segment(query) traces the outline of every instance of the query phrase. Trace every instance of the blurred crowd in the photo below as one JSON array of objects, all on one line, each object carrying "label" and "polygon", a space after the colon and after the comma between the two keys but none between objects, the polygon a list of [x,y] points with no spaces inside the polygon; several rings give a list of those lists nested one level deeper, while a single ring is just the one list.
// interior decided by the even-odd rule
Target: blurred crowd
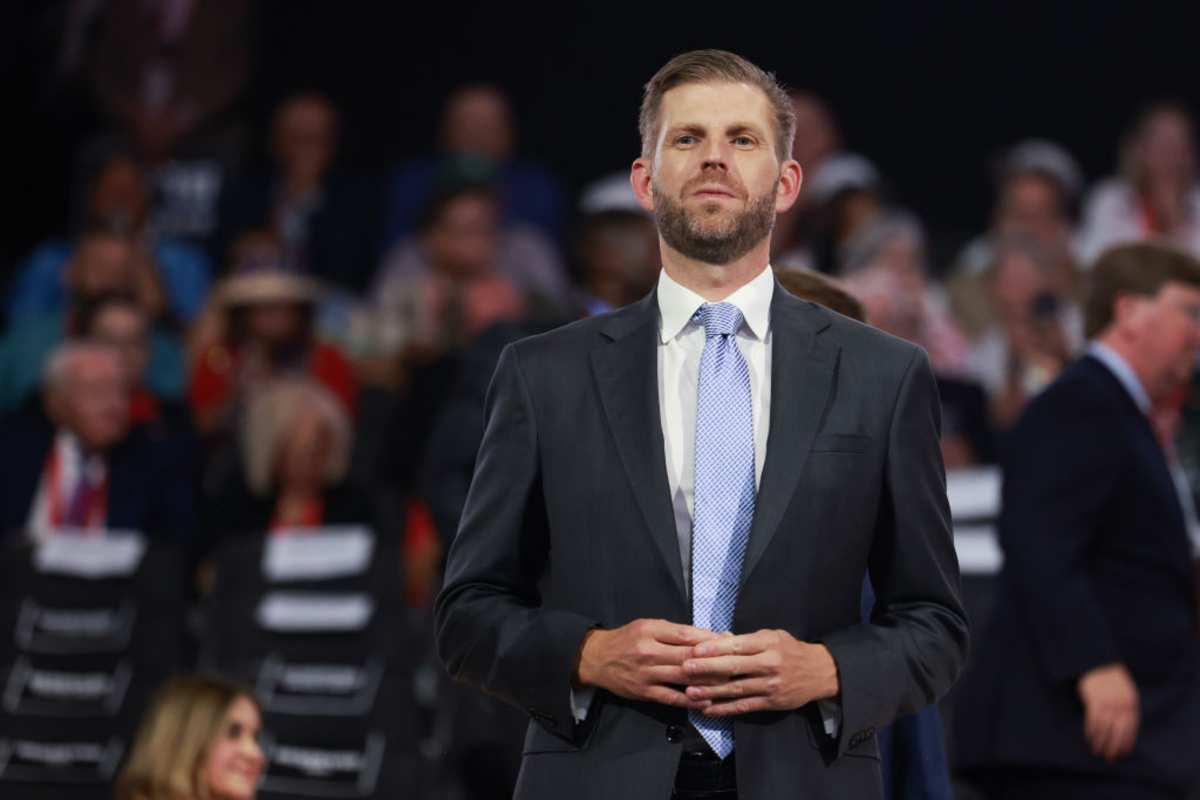
[{"label": "blurred crowd", "polygon": [[[242,111],[250,82],[246,4],[234,1],[73,4],[94,16],[64,21],[60,68],[104,125],[64,158],[77,165],[65,237],[43,241],[6,269],[0,349],[0,517],[6,530],[37,539],[63,527],[132,529],[186,546],[198,566],[196,591],[203,594],[205,558],[232,538],[344,523],[365,523],[403,542],[406,594],[414,608],[428,605],[470,481],[490,373],[505,343],[628,303],[652,289],[658,274],[654,221],[635,203],[625,172],[597,164],[596,180],[573,197],[547,166],[523,155],[508,96],[498,85],[464,85],[446,97],[430,153],[376,175],[345,171],[337,98],[302,89],[278,104],[259,143]],[[805,174],[800,202],[775,225],[773,268],[810,268],[835,278],[862,303],[869,323],[925,347],[935,368],[943,404],[942,449],[948,469],[998,462],[1019,412],[1084,347],[1082,288],[1095,255],[1118,241],[1163,239],[1200,256],[1200,187],[1193,116],[1179,104],[1150,104],[1114,145],[1111,175],[1085,177],[1065,142],[1017,140],[994,163],[991,214],[951,260],[932,262],[929,220],[897,203],[895,188],[866,153],[851,152],[829,107],[813,93],[793,93],[798,122],[794,153]],[[1200,469],[1191,401],[1182,395],[1159,415],[1194,489]],[[270,159],[260,166],[250,155],[261,147]]]}]

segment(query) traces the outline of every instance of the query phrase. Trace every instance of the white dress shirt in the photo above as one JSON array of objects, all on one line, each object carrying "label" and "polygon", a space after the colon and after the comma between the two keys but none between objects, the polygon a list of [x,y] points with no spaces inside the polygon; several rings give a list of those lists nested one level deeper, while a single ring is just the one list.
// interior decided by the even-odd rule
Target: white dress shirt
[{"label": "white dress shirt", "polygon": [[[699,364],[706,340],[703,324],[692,317],[707,300],[674,280],[662,269],[658,282],[659,340],[657,351],[658,398],[667,472],[685,585],[690,593],[690,568],[694,502],[695,432],[698,396]],[[760,274],[723,300],[739,308],[744,322],[736,334],[736,343],[749,368],[754,436],[756,489],[761,481],[769,431],[771,387],[771,339],[770,306],[775,286],[774,272],[768,265]],[[840,703],[823,700],[820,705],[826,733],[836,737],[840,721]],[[585,719],[594,692],[589,688],[571,694],[573,714],[579,722]]]},{"label": "white dress shirt", "polygon": [[[684,585],[690,591],[690,566],[694,500],[695,434],[698,394],[699,364],[706,340],[704,326],[692,317],[707,300],[677,283],[663,270],[660,274],[657,293],[660,316],[660,338],[657,350],[660,418],[664,441],[665,459],[683,571]],[[749,368],[754,436],[756,489],[761,481],[769,429],[771,348],[770,343],[770,304],[774,289],[773,271],[768,268],[724,300],[741,310],[744,321],[736,336],[737,346]]]}]

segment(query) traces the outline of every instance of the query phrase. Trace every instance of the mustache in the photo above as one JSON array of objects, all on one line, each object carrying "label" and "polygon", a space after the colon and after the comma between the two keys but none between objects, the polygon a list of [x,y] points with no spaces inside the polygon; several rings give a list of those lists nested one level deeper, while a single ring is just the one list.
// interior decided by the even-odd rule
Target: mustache
[{"label": "mustache", "polygon": [[739,182],[718,173],[706,174],[702,173],[686,182],[683,188],[683,195],[689,194],[701,186],[720,186],[727,189],[740,198],[744,198],[746,194],[745,188]]}]

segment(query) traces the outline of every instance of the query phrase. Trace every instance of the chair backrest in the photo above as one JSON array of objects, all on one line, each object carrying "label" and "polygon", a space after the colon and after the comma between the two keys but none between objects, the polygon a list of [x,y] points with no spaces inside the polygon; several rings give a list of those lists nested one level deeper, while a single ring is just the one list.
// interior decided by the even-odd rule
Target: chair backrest
[{"label": "chair backrest", "polygon": [[385,542],[364,527],[347,527],[236,541],[216,552],[216,580],[205,606],[202,664],[254,687],[264,710],[265,748],[269,763],[260,797],[377,797],[412,796],[418,772],[418,720],[413,699],[413,671],[418,654],[404,605],[399,544]]},{"label": "chair backrest", "polygon": [[86,787],[107,789],[152,691],[183,662],[187,583],[184,554],[166,545],[149,544],[137,534],[117,533],[110,536],[63,534],[37,544],[11,543],[0,549],[0,795],[17,797],[18,787],[28,784],[55,784],[55,797],[88,792]]}]

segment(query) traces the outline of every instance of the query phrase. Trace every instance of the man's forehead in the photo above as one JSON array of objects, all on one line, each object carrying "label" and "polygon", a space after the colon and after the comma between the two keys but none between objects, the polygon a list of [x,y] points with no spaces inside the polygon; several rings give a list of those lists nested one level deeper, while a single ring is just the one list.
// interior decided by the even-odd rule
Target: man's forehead
[{"label": "man's forehead", "polygon": [[1200,304],[1200,286],[1177,281],[1168,281],[1163,286],[1159,295],[1167,296],[1171,296],[1185,302]]},{"label": "man's forehead", "polygon": [[748,83],[722,82],[705,82],[701,83],[686,83],[672,88],[663,95],[661,109],[663,126],[728,124],[736,122],[769,125],[771,116],[770,103],[765,93],[759,88]]}]

